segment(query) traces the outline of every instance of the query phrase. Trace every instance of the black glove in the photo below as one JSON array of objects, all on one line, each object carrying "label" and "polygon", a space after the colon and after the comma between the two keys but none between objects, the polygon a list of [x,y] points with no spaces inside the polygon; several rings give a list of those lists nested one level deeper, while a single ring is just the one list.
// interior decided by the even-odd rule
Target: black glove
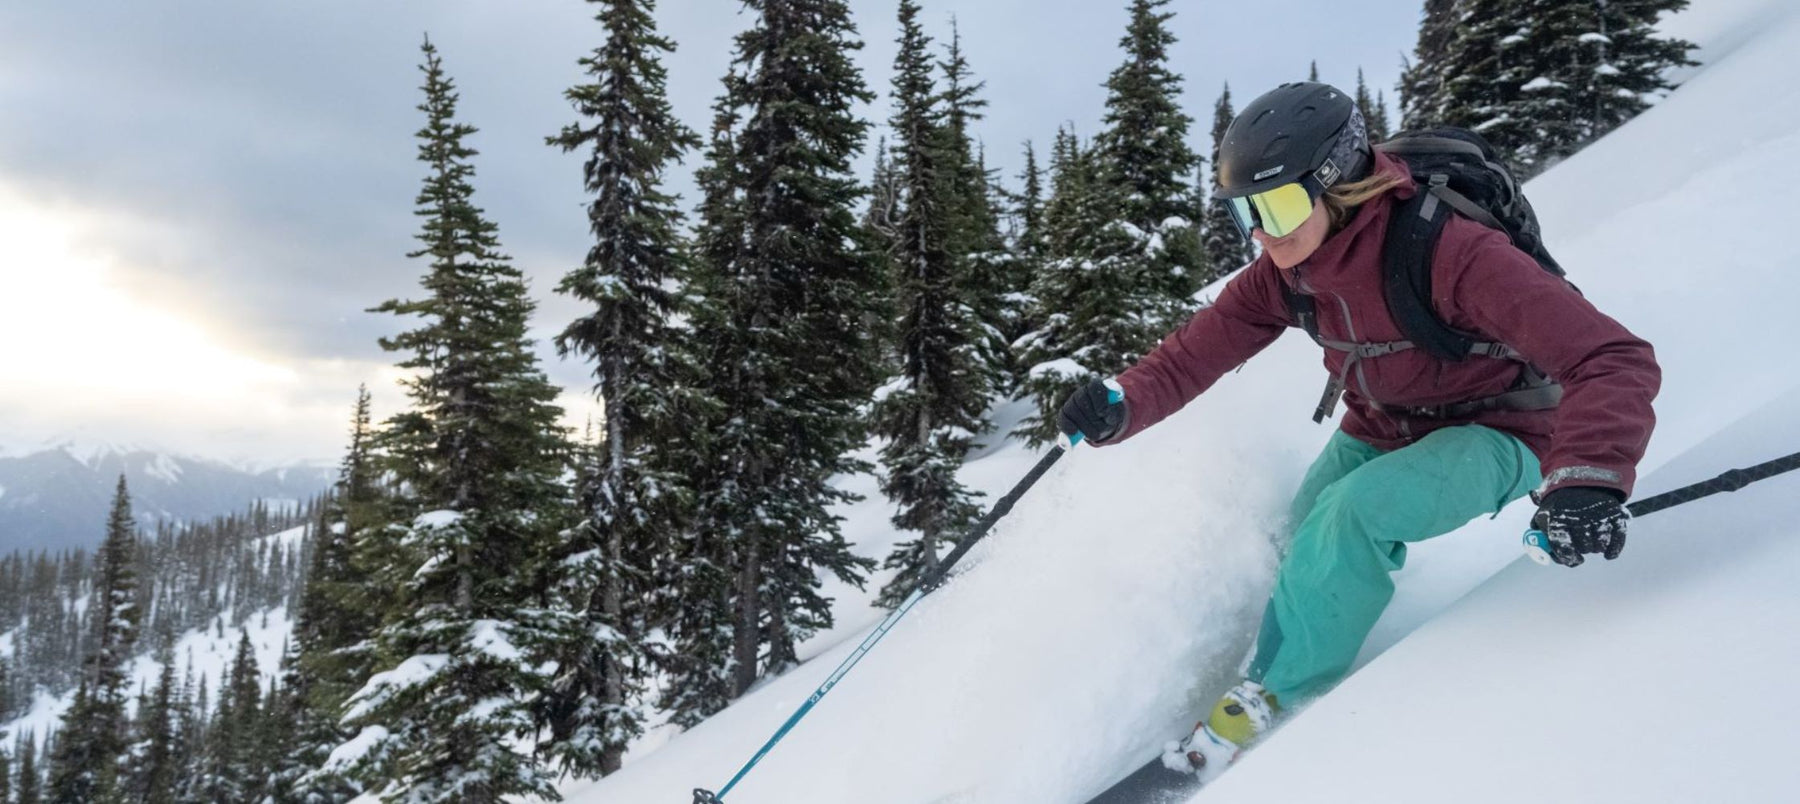
[{"label": "black glove", "polygon": [[1623,506],[1623,494],[1615,489],[1596,487],[1570,486],[1556,489],[1543,498],[1531,525],[1546,535],[1553,560],[1565,566],[1574,567],[1583,563],[1585,553],[1601,553],[1609,560],[1618,558],[1624,546],[1629,515]]},{"label": "black glove", "polygon": [[1058,416],[1058,426],[1065,435],[1080,433],[1091,442],[1103,442],[1117,435],[1122,430],[1127,419],[1126,404],[1122,398],[1117,402],[1109,401],[1110,389],[1103,380],[1094,379],[1067,399]]}]

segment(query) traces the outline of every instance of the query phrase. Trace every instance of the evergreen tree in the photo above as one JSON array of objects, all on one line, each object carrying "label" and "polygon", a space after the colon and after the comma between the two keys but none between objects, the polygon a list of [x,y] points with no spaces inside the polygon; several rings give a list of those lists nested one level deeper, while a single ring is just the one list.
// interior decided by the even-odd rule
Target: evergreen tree
[{"label": "evergreen tree", "polygon": [[1320,82],[1320,75],[1316,59],[1311,62],[1308,78],[1308,81],[1315,82]]},{"label": "evergreen tree", "polygon": [[1649,108],[1653,103],[1675,87],[1665,77],[1670,69],[1698,64],[1688,57],[1696,46],[1691,42],[1659,34],[1657,25],[1662,16],[1686,10],[1689,0],[1592,0],[1593,28],[1579,33],[1576,40],[1590,49],[1581,55],[1587,69],[1574,76],[1576,85],[1587,90],[1576,95],[1576,113],[1588,122],[1584,135],[1588,141],[1599,138]]},{"label": "evergreen tree", "polygon": [[1661,13],[1685,9],[1687,0],[1655,0],[1648,2],[1597,0],[1534,0],[1530,5],[1531,27],[1520,50],[1532,65],[1520,99],[1521,115],[1537,119],[1539,130],[1525,151],[1539,170],[1561,160],[1643,111],[1673,86],[1662,77],[1670,68],[1693,64],[1686,56],[1694,46],[1682,40],[1659,36],[1654,28]]},{"label": "evergreen tree", "polygon": [[[890,157],[885,134],[878,141],[870,185],[870,197],[860,222],[860,227],[875,265],[875,270],[882,279],[882,297],[891,298],[893,288],[897,286],[896,267],[893,260],[900,195],[899,176],[894,162]],[[894,331],[893,316],[884,304],[868,326],[877,343],[882,376],[892,376],[899,371],[898,338]]]},{"label": "evergreen tree", "polygon": [[126,787],[129,801],[145,804],[172,804],[175,800],[175,785],[181,769],[177,765],[176,742],[179,736],[175,730],[175,680],[173,656],[165,649],[158,658],[162,665],[156,688],[143,699],[138,711],[136,744],[132,755],[133,763]]},{"label": "evergreen tree", "polygon": [[900,36],[893,85],[895,156],[902,194],[893,260],[898,269],[902,371],[875,405],[875,431],[884,438],[882,491],[900,508],[892,521],[899,530],[917,532],[919,538],[899,543],[883,565],[900,572],[878,597],[878,606],[895,607],[937,567],[939,546],[963,531],[979,512],[956,476],[973,438],[988,428],[983,416],[988,391],[976,354],[974,324],[957,293],[957,261],[951,250],[967,187],[958,185],[962,135],[937,102],[928,51],[930,41],[916,21],[920,6],[912,0],[902,0],[899,7]]},{"label": "evergreen tree", "polygon": [[1162,10],[1170,0],[1132,0],[1127,34],[1119,41],[1127,60],[1109,76],[1105,128],[1095,140],[1094,169],[1099,180],[1109,186],[1099,190],[1119,203],[1111,218],[1130,226],[1119,234],[1144,246],[1143,253],[1127,260],[1124,254],[1108,255],[1119,269],[1137,270],[1136,282],[1161,293],[1144,296],[1145,309],[1113,311],[1120,318],[1146,316],[1158,322],[1152,328],[1172,326],[1187,315],[1190,298],[1200,285],[1201,261],[1197,223],[1191,219],[1191,176],[1201,160],[1185,142],[1193,120],[1180,109],[1181,76],[1170,70],[1168,49],[1176,40],[1167,25],[1174,13]]},{"label": "evergreen tree", "polygon": [[137,637],[142,612],[137,605],[138,585],[135,566],[137,537],[126,480],[121,475],[111,505],[93,587],[94,606],[90,612],[92,653],[88,658],[75,700],[63,719],[64,726],[51,761],[49,800],[56,803],[108,800],[116,794],[120,762],[128,744],[124,706],[126,691],[125,667]]},{"label": "evergreen tree", "polygon": [[279,711],[294,749],[274,755],[273,781],[279,790],[278,800],[316,804],[353,798],[358,788],[339,775],[318,772],[331,750],[353,735],[338,722],[343,705],[371,674],[372,648],[369,641],[377,624],[371,614],[384,608],[368,580],[357,537],[370,532],[381,518],[381,499],[369,392],[360,386],[351,421],[350,442],[334,487],[312,526],[306,576],[296,619],[294,638],[299,652],[282,660],[281,686],[285,691]]},{"label": "evergreen tree", "polygon": [[410,520],[363,536],[385,560],[371,570],[370,585],[396,590],[401,599],[374,637],[382,667],[352,699],[345,720],[377,743],[350,771],[380,798],[414,801],[496,802],[510,795],[555,796],[551,775],[519,750],[517,738],[533,731],[529,705],[548,685],[540,665],[522,651],[553,626],[544,608],[543,569],[563,517],[563,491],[558,482],[567,448],[557,423],[556,391],[537,366],[527,333],[531,304],[522,275],[499,249],[497,229],[472,202],[473,149],[463,142],[475,129],[454,119],[458,95],[428,39],[422,46],[426,125],[419,133],[419,159],[429,167],[415,214],[422,218],[421,248],[409,256],[429,259],[420,301],[387,301],[374,311],[423,318],[417,328],[381,341],[385,350],[411,353],[399,366],[413,372],[405,382],[413,409],[390,420],[381,438],[389,470],[403,489]]},{"label": "evergreen tree", "polygon": [[1105,127],[1095,143],[1103,155],[1107,181],[1114,183],[1123,199],[1123,219],[1146,231],[1155,231],[1168,217],[1185,218],[1188,213],[1188,181],[1200,159],[1185,141],[1193,119],[1182,111],[1180,101],[1182,77],[1170,69],[1168,50],[1177,41],[1166,24],[1175,14],[1162,10],[1171,0],[1132,0],[1130,25],[1120,43],[1128,58],[1108,77]]},{"label": "evergreen tree", "polygon": [[19,766],[15,793],[16,797],[16,804],[40,804],[41,779],[36,769],[37,751],[35,744],[35,735],[28,733],[19,748],[18,761]]},{"label": "evergreen tree", "polygon": [[176,714],[176,767],[181,768],[181,776],[176,785],[176,799],[181,802],[201,801],[204,792],[202,772],[208,746],[206,727],[209,706],[206,679],[203,674],[195,685],[192,659],[190,655],[177,699]]},{"label": "evergreen tree", "polygon": [[260,677],[248,631],[243,631],[219,694],[219,705],[212,720],[207,752],[204,757],[202,788],[206,799],[220,804],[257,800],[262,792],[262,769],[258,761],[258,739],[261,735],[263,714]]},{"label": "evergreen tree", "polygon": [[1364,78],[1363,71],[1360,67],[1357,73],[1357,85],[1355,101],[1365,119],[1368,135],[1371,142],[1382,142],[1390,137],[1389,125],[1384,103],[1371,96]]},{"label": "evergreen tree", "polygon": [[1084,148],[1070,132],[1059,136],[1053,168],[1053,194],[1046,211],[1050,257],[1033,286],[1041,327],[1020,340],[1027,372],[1026,388],[1037,400],[1037,413],[1026,418],[1013,434],[1037,445],[1057,438],[1055,416],[1069,393],[1090,379],[1115,375],[1153,346],[1167,327],[1171,314],[1165,289],[1143,281],[1152,254],[1146,233],[1115,218],[1122,202],[1117,185],[1102,179],[1099,152]]},{"label": "evergreen tree", "polygon": [[[291,697],[278,676],[271,681],[262,702],[256,730],[252,737],[253,765],[257,770],[256,785],[261,789],[261,801],[271,804],[302,801],[310,793],[302,790],[283,761],[292,755],[298,744],[296,731],[290,726],[290,717],[295,708]],[[290,645],[284,644],[279,667],[291,667],[293,662]]]},{"label": "evergreen tree", "polygon": [[[727,706],[736,696],[733,664],[735,607],[734,594],[734,544],[726,534],[709,531],[702,517],[683,530],[669,565],[658,577],[672,603],[658,617],[673,638],[674,648],[657,654],[657,663],[670,680],[657,704],[676,725],[689,728]],[[717,101],[705,164],[695,173],[702,195],[699,212],[702,223],[695,238],[696,259],[687,276],[688,304],[697,318],[721,315],[729,278],[706,267],[734,261],[742,245],[743,209],[739,184],[736,129],[742,119],[727,96]],[[708,439],[693,439],[689,478],[702,493],[696,509],[703,513],[706,489],[718,488],[727,476]],[[697,433],[707,433],[725,412],[717,406]],[[707,384],[719,403],[717,378]],[[691,347],[700,345],[698,336],[686,341]]]},{"label": "evergreen tree", "polygon": [[[1215,200],[1207,205],[1203,229],[1203,245],[1208,271],[1205,281],[1209,283],[1219,280],[1249,263],[1255,256],[1253,245],[1245,240],[1224,203]],[[1229,125],[1235,117],[1229,88],[1227,84],[1214,107],[1212,163],[1215,167],[1207,183],[1215,192],[1217,188],[1216,168],[1220,144]]]},{"label": "evergreen tree", "polygon": [[0,804],[5,804],[12,801],[12,775],[10,754],[5,746],[0,746]]},{"label": "evergreen tree", "polygon": [[871,99],[849,54],[860,47],[844,0],[747,0],[756,21],[737,37],[733,64],[721,96],[707,168],[703,170],[697,292],[704,302],[693,317],[697,344],[706,344],[710,388],[722,407],[708,427],[710,456],[697,471],[702,485],[700,517],[682,548],[681,599],[692,606],[673,627],[677,654],[715,661],[722,633],[730,635],[730,659],[714,668],[690,661],[672,671],[674,718],[683,723],[723,705],[720,680],[731,697],[743,693],[763,674],[793,665],[797,640],[832,623],[829,600],[819,593],[821,572],[860,584],[869,562],[852,554],[830,507],[855,496],[831,485],[830,477],[859,466],[849,455],[866,438],[858,411],[879,381],[876,344],[864,324],[879,310],[871,292],[882,283],[852,211],[863,192],[849,172],[868,125],[856,117],[856,107]]},{"label": "evergreen tree", "polygon": [[[995,180],[990,176],[971,129],[988,103],[979,96],[986,83],[975,80],[961,46],[960,33],[952,19],[952,34],[942,65],[945,86],[941,94],[942,132],[941,201],[946,216],[944,244],[953,262],[951,288],[974,315],[964,335],[971,338],[976,350],[977,367],[985,376],[979,383],[985,386],[1003,385],[1014,365],[1009,342],[1020,333],[1019,322],[1023,314],[1017,295],[1030,281],[1027,265],[1007,249],[999,227],[1001,211],[995,199]],[[897,272],[897,282],[904,283],[911,270]],[[905,293],[896,286],[896,297]]]},{"label": "evergreen tree", "polygon": [[1399,87],[1403,129],[1413,130],[1441,124],[1445,117],[1445,87],[1447,83],[1451,44],[1457,35],[1457,27],[1461,19],[1461,6],[1467,0],[1425,0],[1420,30],[1413,57],[1404,66]]},{"label": "evergreen tree", "polygon": [[1042,184],[1042,174],[1033,143],[1026,141],[1024,154],[1025,164],[1019,177],[1022,189],[1016,200],[1014,213],[1017,222],[1014,249],[1030,258],[1042,257],[1045,247],[1045,235],[1043,223],[1044,203]]},{"label": "evergreen tree", "polygon": [[1513,169],[1527,175],[1538,167],[1539,155],[1530,146],[1541,140],[1539,127],[1567,124],[1566,112],[1550,118],[1534,117],[1549,108],[1541,99],[1528,115],[1524,95],[1546,88],[1532,83],[1536,66],[1530,49],[1542,44],[1529,41],[1533,26],[1527,8],[1516,0],[1464,0],[1452,11],[1461,19],[1448,43],[1438,75],[1442,76],[1436,124],[1466,127],[1479,133],[1507,158]]},{"label": "evergreen tree", "polygon": [[659,188],[664,171],[700,140],[676,120],[666,98],[666,73],[659,58],[674,46],[655,31],[652,0],[597,0],[607,40],[580,62],[592,80],[565,93],[583,119],[547,141],[567,152],[585,149],[584,185],[594,197],[588,216],[594,243],[583,265],[567,274],[557,289],[590,305],[592,311],[570,324],[556,340],[560,354],[577,353],[594,363],[595,391],[606,406],[601,449],[587,451],[577,490],[584,521],[572,532],[574,556],[560,565],[573,616],[544,648],[558,664],[558,677],[539,707],[552,732],[548,747],[562,768],[580,776],[604,775],[620,768],[625,747],[643,728],[630,702],[645,682],[646,601],[653,562],[673,550],[681,520],[692,499],[684,468],[671,460],[663,446],[692,436],[687,428],[696,405],[686,392],[697,368],[679,362],[692,351],[681,348],[674,318],[680,300],[673,287],[681,272],[680,213],[673,198]]}]

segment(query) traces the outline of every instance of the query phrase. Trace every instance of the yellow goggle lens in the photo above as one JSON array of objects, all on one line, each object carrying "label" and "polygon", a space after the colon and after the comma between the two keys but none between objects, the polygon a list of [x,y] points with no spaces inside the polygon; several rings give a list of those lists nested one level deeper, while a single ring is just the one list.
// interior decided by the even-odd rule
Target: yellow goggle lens
[{"label": "yellow goggle lens", "polygon": [[1269,236],[1279,238],[1290,234],[1311,216],[1314,200],[1300,183],[1294,182],[1242,198],[1229,199],[1229,205],[1235,219],[1247,237],[1252,229],[1260,228]]},{"label": "yellow goggle lens", "polygon": [[1279,238],[1291,233],[1310,217],[1313,207],[1313,200],[1302,185],[1296,182],[1284,185],[1249,197],[1260,220],[1260,225],[1268,235]]}]

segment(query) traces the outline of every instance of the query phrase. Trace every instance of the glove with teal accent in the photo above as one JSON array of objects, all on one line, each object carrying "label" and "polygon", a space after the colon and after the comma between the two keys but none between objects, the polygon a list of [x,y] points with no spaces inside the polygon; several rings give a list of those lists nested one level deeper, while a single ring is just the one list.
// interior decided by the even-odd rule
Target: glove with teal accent
[{"label": "glove with teal accent", "polygon": [[1629,515],[1623,505],[1624,494],[1611,488],[1573,486],[1557,488],[1542,499],[1539,510],[1532,520],[1533,527],[1545,535],[1550,556],[1556,563],[1571,567],[1584,563],[1584,554],[1601,554],[1608,560],[1618,558],[1625,544]]},{"label": "glove with teal accent", "polygon": [[1106,442],[1123,431],[1128,421],[1128,410],[1122,389],[1115,380],[1094,379],[1067,399],[1058,416],[1058,427],[1064,434],[1073,438],[1078,434],[1092,443]]}]

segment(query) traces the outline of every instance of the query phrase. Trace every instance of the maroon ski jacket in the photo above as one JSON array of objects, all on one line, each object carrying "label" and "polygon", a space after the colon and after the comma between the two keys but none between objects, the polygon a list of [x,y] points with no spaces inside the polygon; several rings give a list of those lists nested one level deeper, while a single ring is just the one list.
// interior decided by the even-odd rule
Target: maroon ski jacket
[{"label": "maroon ski jacket", "polygon": [[[1511,347],[1565,387],[1559,407],[1540,411],[1487,410],[1461,419],[1422,418],[1394,411],[1398,408],[1427,408],[1488,397],[1508,390],[1524,369],[1518,361],[1474,355],[1459,362],[1442,361],[1418,349],[1359,360],[1348,376],[1342,431],[1385,451],[1402,447],[1441,427],[1476,423],[1517,436],[1537,455],[1545,472],[1544,493],[1564,485],[1613,487],[1628,495],[1655,421],[1651,402],[1660,388],[1660,371],[1650,345],[1595,308],[1565,281],[1548,273],[1528,255],[1513,247],[1505,234],[1454,215],[1442,231],[1432,266],[1433,308],[1449,326]],[[1405,339],[1389,312],[1383,291],[1382,250],[1389,217],[1397,201],[1414,196],[1418,187],[1409,179],[1405,185],[1364,205],[1344,228],[1327,239],[1310,258],[1290,271],[1279,270],[1265,254],[1232,279],[1218,298],[1117,379],[1125,389],[1129,415],[1126,429],[1108,444],[1124,440],[1161,421],[1297,324],[1285,304],[1282,283],[1314,295],[1322,338],[1363,343]],[[1342,376],[1346,353],[1326,348],[1324,363],[1333,376]],[[1378,153],[1377,170],[1407,176],[1403,163]],[[1293,415],[1303,419],[1317,398],[1296,399]]]}]

